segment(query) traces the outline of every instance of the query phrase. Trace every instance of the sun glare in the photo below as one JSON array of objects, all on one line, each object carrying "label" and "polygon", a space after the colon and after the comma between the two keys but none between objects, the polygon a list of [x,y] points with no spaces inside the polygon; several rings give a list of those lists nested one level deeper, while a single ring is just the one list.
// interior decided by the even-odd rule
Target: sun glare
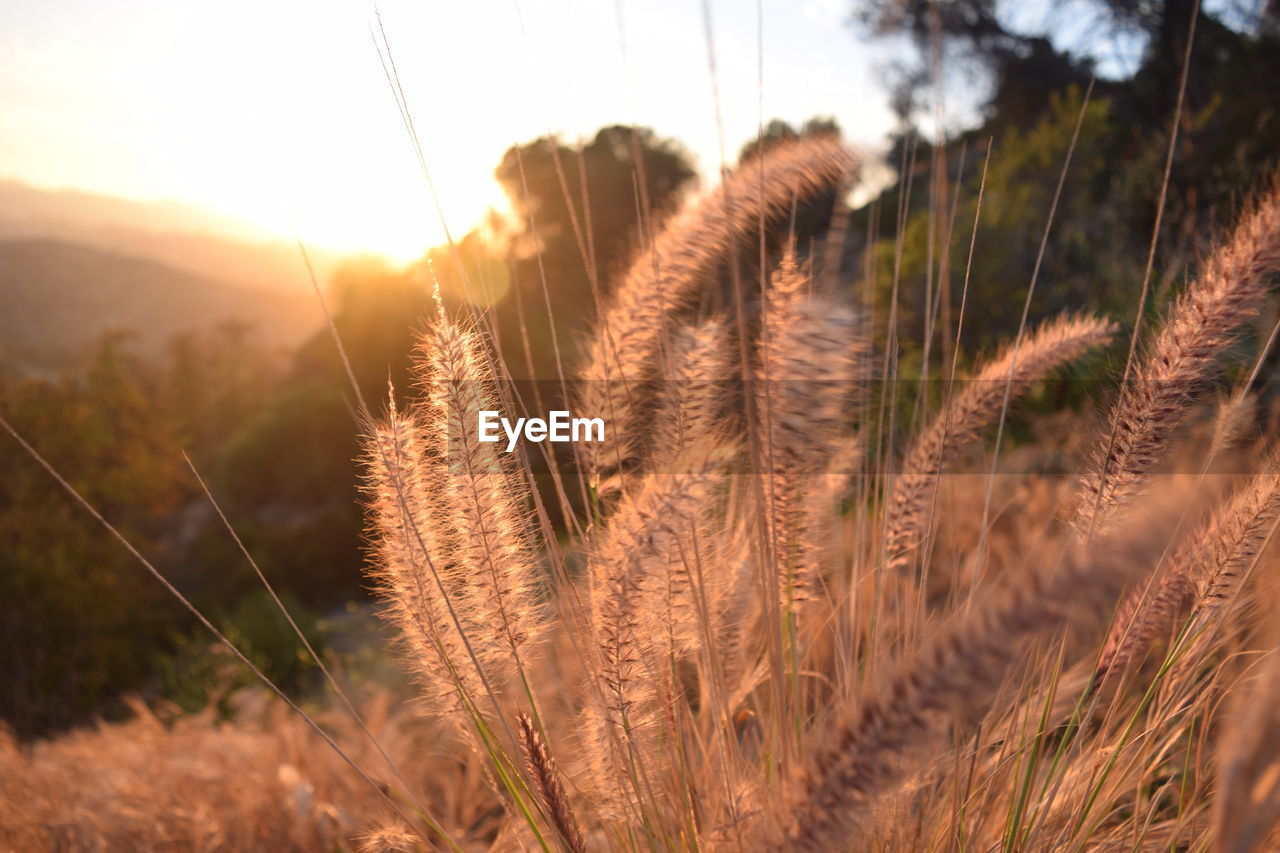
[{"label": "sun glare", "polygon": [[[270,19],[255,11],[253,31],[227,34],[241,43],[243,60],[234,70],[204,66],[174,87],[224,93],[228,111],[204,143],[224,156],[208,155],[206,168],[180,170],[191,183],[188,194],[247,217],[282,236],[340,251],[374,251],[402,263],[421,257],[428,248],[460,236],[482,219],[487,209],[506,203],[491,173],[505,146],[491,137],[482,145],[458,127],[457,103],[433,95],[434,70],[396,55],[422,159],[403,121],[371,35],[365,9],[333,4],[326,8],[308,7],[308,15]],[[301,37],[283,44],[277,37],[300,18],[307,19]],[[185,150],[198,150],[202,140],[190,139]]]},{"label": "sun glare", "polygon": [[[375,7],[355,0],[282,0],[268,4],[239,0],[205,6],[127,0],[141,7],[128,17],[105,5],[83,4],[71,21],[29,7],[14,26],[32,37],[14,41],[10,77],[0,77],[0,108],[8,125],[0,131],[0,154],[10,175],[38,185],[76,188],[126,198],[177,199],[232,215],[279,235],[342,251],[375,251],[402,263],[445,241],[446,227],[456,240],[480,222],[488,208],[506,203],[492,175],[506,148],[555,131],[570,140],[589,136],[604,125],[635,123],[681,139],[706,177],[756,132],[760,108],[793,121],[833,111],[854,139],[875,137],[888,122],[882,106],[847,97],[866,88],[867,58],[849,49],[837,4],[807,3],[802,14],[780,0],[763,4],[770,24],[763,103],[757,99],[756,62],[754,26],[723,3],[711,3],[718,22],[717,57],[724,83],[718,107],[706,77],[706,53],[698,4],[664,0],[624,11],[610,3],[578,4],[533,0],[500,9],[483,3],[431,4],[386,0]],[[402,88],[415,133],[397,107],[396,88]],[[384,33],[392,51],[395,69],[376,47]],[[415,137],[435,189],[434,198],[410,136]],[[810,61],[800,68],[790,53],[800,43]],[[673,33],[688,37],[681,51],[670,49]]]}]

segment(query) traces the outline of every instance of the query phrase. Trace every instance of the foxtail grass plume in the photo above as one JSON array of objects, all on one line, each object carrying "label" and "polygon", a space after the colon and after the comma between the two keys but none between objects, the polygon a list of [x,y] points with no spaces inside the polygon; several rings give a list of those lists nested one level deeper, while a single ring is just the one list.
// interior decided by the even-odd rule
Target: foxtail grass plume
[{"label": "foxtail grass plume", "polygon": [[1109,435],[1104,435],[1090,458],[1078,500],[1074,523],[1081,532],[1105,531],[1109,519],[1141,492],[1147,479],[1159,463],[1176,428],[1184,422],[1190,404],[1237,335],[1242,324],[1257,311],[1280,269],[1280,184],[1256,203],[1222,244],[1205,261],[1199,275],[1173,305],[1148,352],[1137,367],[1112,412]]},{"label": "foxtail grass plume", "polygon": [[650,399],[648,384],[659,375],[675,319],[695,305],[704,286],[717,272],[741,239],[753,233],[762,219],[772,219],[809,200],[831,190],[850,175],[855,159],[837,138],[813,137],[774,147],[756,161],[733,172],[717,190],[668,222],[649,247],[641,251],[610,293],[588,348],[582,379],[581,409],[591,417],[603,417],[610,426],[605,442],[583,448],[588,472],[595,476],[620,466],[640,451],[643,415]]},{"label": "foxtail grass plume", "polygon": [[885,566],[896,571],[907,566],[927,534],[930,503],[944,468],[954,462],[953,457],[972,446],[1001,415],[1007,400],[1015,399],[1054,370],[1083,356],[1089,350],[1106,344],[1115,330],[1114,323],[1085,315],[1063,317],[1046,325],[1017,346],[1009,346],[980,368],[961,388],[934,421],[914,440],[905,457],[901,474],[896,478],[885,515]]}]

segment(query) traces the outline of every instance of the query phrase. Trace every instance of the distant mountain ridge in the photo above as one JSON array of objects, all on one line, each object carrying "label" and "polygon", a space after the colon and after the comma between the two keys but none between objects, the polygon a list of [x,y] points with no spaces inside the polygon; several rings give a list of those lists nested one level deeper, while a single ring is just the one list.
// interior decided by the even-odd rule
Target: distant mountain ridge
[{"label": "distant mountain ridge", "polygon": [[25,368],[58,367],[106,332],[124,330],[134,333],[137,346],[145,354],[157,354],[173,335],[210,328],[234,319],[253,325],[260,340],[275,346],[294,347],[322,322],[315,298],[306,293],[247,286],[212,277],[197,275],[148,258],[134,257],[59,239],[0,240],[0,362]]},{"label": "distant mountain ridge", "polygon": [[[296,246],[243,222],[184,203],[165,201],[132,201],[73,190],[49,190],[36,188],[11,180],[0,180],[0,240],[48,239],[76,243],[119,254],[153,260],[195,275],[225,281],[231,284],[297,293],[310,291],[310,281]],[[335,254],[309,246],[308,253],[321,283],[326,282],[338,260]]]}]

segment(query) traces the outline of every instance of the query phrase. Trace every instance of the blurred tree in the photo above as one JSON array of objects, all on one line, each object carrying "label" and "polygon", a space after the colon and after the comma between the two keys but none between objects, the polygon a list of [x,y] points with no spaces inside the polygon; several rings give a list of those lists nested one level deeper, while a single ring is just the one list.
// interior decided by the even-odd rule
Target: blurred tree
[{"label": "blurred tree", "polygon": [[746,163],[763,153],[767,152],[779,144],[805,137],[838,136],[842,133],[839,124],[833,117],[823,116],[815,116],[805,121],[798,131],[789,123],[781,119],[772,119],[764,127],[757,137],[750,140],[741,149],[738,160],[739,165]]},{"label": "blurred tree", "polygon": [[[337,269],[330,284],[329,308],[337,331],[344,343],[360,390],[371,405],[385,398],[389,379],[402,394],[407,390],[415,327],[427,318],[432,289],[417,277],[393,268],[382,258],[366,257],[348,261]],[[357,405],[328,327],[317,330],[298,350],[288,379],[291,383],[319,379],[332,382],[335,401],[348,394],[347,406],[354,412]]]},{"label": "blurred tree", "polygon": [[[914,71],[902,73],[900,87],[909,91],[931,84],[927,67],[935,61],[944,63],[943,73],[954,74],[962,64],[975,67],[989,79],[988,113],[1005,125],[1027,126],[1042,116],[1047,93],[1086,83],[1101,59],[1118,59],[1136,68],[1129,87],[1101,83],[1101,94],[1133,94],[1124,105],[1141,122],[1160,126],[1175,104],[1180,73],[1196,0],[1078,0],[1042,9],[1038,26],[1028,5],[996,0],[861,0],[855,4],[855,21],[877,36],[905,36],[917,47],[918,61]],[[1256,61],[1256,46],[1275,43],[1280,14],[1275,3],[1204,3],[1197,22],[1188,97],[1203,104],[1221,84],[1213,79],[1228,65]],[[899,99],[918,103],[916,95],[899,92]]]},{"label": "blurred tree", "polygon": [[1088,57],[1074,57],[1055,48],[1046,34],[1017,32],[1007,21],[1014,6],[994,0],[863,0],[855,5],[855,19],[872,33],[882,37],[906,35],[915,46],[919,55],[918,62],[899,67],[894,85],[895,112],[910,119],[920,104],[919,91],[931,84],[930,63],[945,62],[944,74],[977,73],[990,77],[990,104],[1006,118],[1024,126],[1039,118],[1045,92],[1087,81],[1093,65]]},{"label": "blurred tree", "polygon": [[190,453],[202,456],[211,451],[249,417],[265,407],[277,382],[277,360],[259,344],[251,326],[233,320],[203,334],[190,332],[176,336],[169,342],[165,358],[160,367],[159,405],[173,417],[178,441]]},{"label": "blurred tree", "polygon": [[[836,199],[836,191],[822,194],[792,211],[780,228],[770,232],[768,243],[770,252],[780,251],[782,241],[794,239],[798,252],[803,256],[808,255],[816,245],[815,241],[829,228]],[[775,118],[766,124],[756,138],[749,140],[741,149],[738,161],[739,168],[784,143],[807,137],[841,136],[841,129],[835,118],[827,116],[815,116],[805,120],[798,130],[786,121]]]},{"label": "blurred tree", "polygon": [[[994,347],[1017,331],[1026,289],[1038,255],[1040,237],[1084,97],[1079,88],[1051,97],[1047,117],[1026,131],[1010,129],[996,141],[985,183],[982,213],[975,238],[977,250],[970,262],[962,256],[952,262],[970,264],[967,303],[982,310],[965,312],[964,347],[971,351]],[[1045,255],[1029,318],[1031,323],[1079,307],[1085,299],[1092,309],[1122,315],[1129,305],[1131,281],[1140,275],[1144,254],[1131,251],[1130,239],[1137,239],[1110,199],[1117,189],[1109,179],[1108,153],[1119,130],[1110,104],[1104,99],[1093,99],[1085,113],[1075,151],[1071,176],[1060,199],[1052,248]],[[937,237],[930,253],[927,157],[917,157],[911,213],[907,218],[899,248],[892,230],[873,248],[879,304],[886,305],[893,296],[896,269],[899,340],[908,347],[921,341],[926,327],[926,295],[937,297],[927,287],[929,266],[939,262]],[[977,182],[971,170],[958,202],[952,252],[959,253],[977,214]],[[881,206],[896,205],[898,188],[880,201]]]},{"label": "blurred tree", "polygon": [[[917,48],[917,67],[905,74],[899,98],[906,118],[915,117],[920,93],[932,84],[931,64],[938,61],[944,82],[975,68],[990,81],[980,125],[955,135],[936,153],[909,127],[898,137],[888,159],[892,167],[908,166],[902,182],[880,197],[878,224],[868,223],[869,209],[855,217],[850,234],[874,232],[882,247],[898,240],[896,216],[900,193],[910,187],[898,283],[904,347],[920,346],[926,319],[919,313],[931,281],[946,282],[949,274],[939,268],[946,217],[933,208],[938,199],[960,199],[955,227],[960,233],[970,226],[978,186],[974,154],[993,139],[992,172],[978,232],[971,289],[1005,288],[982,299],[983,314],[966,318],[967,328],[987,342],[1016,332],[1017,306],[1030,278],[1051,199],[1082,102],[1080,97],[1108,43],[1126,46],[1128,70],[1097,81],[1050,239],[1032,311],[1038,317],[1069,307],[1109,311],[1123,320],[1132,316],[1156,214],[1194,1],[1078,0],[1044,11],[1044,26],[1036,28],[1028,5],[991,0],[863,0],[854,6],[857,19],[880,37],[907,37]],[[1249,9],[1230,3],[1207,3],[1197,17],[1185,100],[1156,259],[1165,283],[1174,282],[1194,259],[1206,236],[1231,216],[1243,194],[1271,179],[1280,145],[1280,113],[1264,80],[1280,79],[1280,44],[1274,5]],[[883,248],[878,251],[881,298],[893,287]],[[954,318],[960,289],[952,288],[939,316]],[[964,182],[953,187],[963,147],[970,153]],[[953,239],[950,261],[959,258]]]},{"label": "blurred tree", "polygon": [[[41,468],[11,444],[0,455],[0,601],[0,648],[6,677],[0,683],[0,717],[22,735],[74,722],[144,681],[154,652],[163,646],[177,611],[164,591],[113,538],[94,523]],[[156,384],[150,372],[130,352],[123,337],[107,338],[80,372],[49,380],[28,380],[0,387],[0,404],[6,416],[77,489],[132,541],[162,565],[172,565],[174,555],[164,548],[163,523],[189,495],[174,434],[156,413]]]},{"label": "blurred tree", "polygon": [[602,128],[591,141],[574,148],[551,136],[508,149],[495,173],[519,218],[517,256],[525,259],[541,248],[545,264],[556,273],[557,287],[569,287],[562,277],[574,271],[578,283],[585,283],[585,269],[592,266],[605,283],[638,245],[639,223],[653,223],[671,212],[696,177],[687,153],[677,141],[660,137],[651,129],[617,125]]},{"label": "blurred tree", "polygon": [[[359,518],[351,459],[355,452],[355,429],[341,395],[313,381],[281,389],[277,358],[257,345],[249,328],[227,325],[217,330],[174,338],[159,361],[142,361],[125,335],[108,336],[82,363],[59,376],[0,379],[0,409],[99,510],[211,618],[238,631],[267,672],[277,678],[297,677],[302,670],[280,634],[285,622],[269,626],[262,607],[248,604],[261,588],[189,474],[181,453],[188,451],[282,593],[327,603],[359,596]],[[123,694],[201,683],[195,676],[175,679],[174,650],[208,646],[209,638],[129,554],[22,453],[0,453],[0,599],[19,604],[0,613],[0,647],[8,677],[0,687],[0,717],[24,737],[115,711]]]},{"label": "blurred tree", "polygon": [[694,186],[696,175],[689,156],[679,142],[658,136],[652,129],[616,125],[603,128],[590,140],[573,147],[552,136],[509,148],[494,173],[511,202],[517,220],[505,229],[506,256],[512,296],[499,306],[497,321],[501,346],[512,355],[512,365],[524,365],[525,335],[532,337],[528,350],[534,363],[524,373],[543,380],[558,376],[553,349],[560,349],[563,364],[573,364],[575,342],[594,316],[595,294],[591,283],[593,275],[603,293],[642,243],[642,236],[676,209],[684,194]]},{"label": "blurred tree", "polygon": [[[264,673],[269,673],[274,683],[287,692],[295,694],[317,675],[316,666],[267,592],[259,589],[243,595],[219,620],[219,630]],[[233,711],[228,701],[239,687],[260,685],[256,677],[202,626],[197,625],[189,632],[178,637],[171,652],[158,661],[159,679],[166,697],[188,713],[202,710],[216,700],[220,711]],[[319,628],[320,619],[297,601],[287,589],[280,593],[281,600],[314,648],[322,650],[325,638]]]},{"label": "blurred tree", "polygon": [[[361,596],[360,512],[356,460],[359,451],[357,421],[341,390],[342,377],[336,375],[327,379],[295,379],[280,390],[271,406],[250,419],[228,439],[221,452],[219,468],[226,508],[237,520],[237,530],[267,575],[311,607],[329,608]],[[257,588],[258,582],[242,559],[228,551],[220,556],[224,569],[205,573],[204,594],[214,600],[231,601]],[[373,406],[385,400],[385,379],[382,392],[370,400]],[[347,344],[355,350],[361,342],[350,339]],[[207,522],[216,528],[216,518]]]},{"label": "blurred tree", "polygon": [[[363,596],[360,543],[361,519],[358,485],[359,405],[328,328],[321,328],[301,346],[268,403],[227,431],[216,455],[216,470],[228,511],[233,513],[242,538],[268,575],[309,607],[330,608]],[[361,394],[375,414],[384,408],[390,380],[402,404],[410,394],[415,328],[429,317],[432,290],[410,272],[394,269],[381,259],[361,258],[339,267],[330,285],[329,307]],[[233,601],[257,588],[258,583],[242,560],[227,552],[214,518],[207,520],[205,553],[238,569],[206,572],[203,590],[213,601]]]}]

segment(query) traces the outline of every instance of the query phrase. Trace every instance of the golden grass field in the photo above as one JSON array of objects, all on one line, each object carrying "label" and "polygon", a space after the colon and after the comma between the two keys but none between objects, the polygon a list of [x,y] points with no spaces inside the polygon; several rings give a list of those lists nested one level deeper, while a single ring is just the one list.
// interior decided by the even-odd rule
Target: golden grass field
[{"label": "golden grass field", "polygon": [[[860,161],[838,141],[824,136],[778,146],[668,221],[614,286],[568,383],[571,409],[605,418],[606,441],[572,446],[570,460],[528,442],[518,454],[475,438],[476,412],[519,407],[483,311],[439,309],[421,320],[415,404],[406,409],[361,399],[371,578],[419,695],[406,705],[385,691],[353,690],[295,711],[267,691],[241,693],[234,714],[175,717],[139,705],[133,718],[26,746],[9,739],[0,748],[0,844],[10,850],[920,850],[1235,851],[1276,849],[1280,802],[1280,658],[1274,624],[1277,560],[1267,547],[1280,517],[1280,457],[1273,441],[1277,414],[1256,405],[1254,381],[1267,349],[1241,350],[1239,336],[1267,317],[1268,290],[1280,266],[1280,191],[1257,192],[1145,337],[1128,346],[1127,319],[1074,314],[1026,328],[964,373],[945,365],[934,395],[905,406],[874,316],[821,263],[784,241],[754,276],[725,260],[800,202],[852,180]],[[1034,418],[1035,441],[1013,444],[1004,423],[1021,398],[1101,346],[1119,341],[1127,361],[1095,365],[1112,383],[1080,407]],[[729,266],[733,311],[708,297]],[[534,478],[531,460],[542,454],[552,476]]]}]

